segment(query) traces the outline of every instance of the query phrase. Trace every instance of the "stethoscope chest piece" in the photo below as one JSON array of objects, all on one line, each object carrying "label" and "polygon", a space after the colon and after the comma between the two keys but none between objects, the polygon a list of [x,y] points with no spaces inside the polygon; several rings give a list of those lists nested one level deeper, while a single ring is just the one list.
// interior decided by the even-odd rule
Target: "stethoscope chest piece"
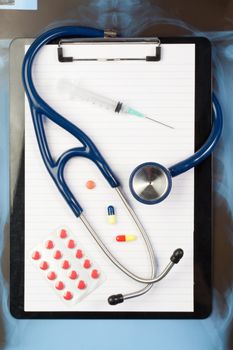
[{"label": "stethoscope chest piece", "polygon": [[136,199],[144,204],[155,204],[160,202],[164,200],[169,194],[171,190],[172,182],[172,177],[169,170],[160,164],[153,162],[149,162],[141,164],[135,168],[130,177],[129,183],[130,189],[133,195]]},{"label": "stethoscope chest piece", "polygon": [[131,192],[135,198],[137,200],[144,204],[153,205],[151,204],[156,204],[164,200],[170,194],[172,183],[172,177],[175,177],[197,166],[209,156],[213,151],[221,135],[223,123],[222,113],[220,105],[215,95],[213,93],[213,123],[211,132],[206,141],[199,150],[189,157],[175,164],[168,169],[158,163],[153,162],[149,162],[141,164],[134,169],[130,177],[129,184]]}]

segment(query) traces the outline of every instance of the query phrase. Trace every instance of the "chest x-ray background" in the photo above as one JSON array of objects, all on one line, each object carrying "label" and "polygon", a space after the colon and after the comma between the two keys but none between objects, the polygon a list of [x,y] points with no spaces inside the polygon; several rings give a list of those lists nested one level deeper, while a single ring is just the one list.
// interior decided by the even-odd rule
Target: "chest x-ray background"
[{"label": "chest x-ray background", "polygon": [[[0,293],[1,299],[0,342],[2,349],[38,349],[55,346],[60,349],[66,345],[63,331],[71,331],[70,343],[76,343],[76,335],[78,331],[80,346],[90,348],[99,341],[103,349],[116,349],[127,344],[133,348],[154,344],[154,331],[158,334],[156,345],[165,349],[173,348],[213,350],[225,349],[229,350],[233,349],[232,294],[233,272],[233,228],[232,217],[233,213],[232,154],[232,136],[233,126],[232,117],[233,105],[231,96],[233,87],[233,34],[232,1],[198,1],[191,3],[177,1],[175,5],[170,1],[139,1],[135,0],[121,1],[67,1],[63,3],[52,1],[39,1],[39,12],[18,13],[14,11],[0,12],[0,88],[1,124],[0,132],[1,188],[1,228],[0,243],[1,265]],[[214,87],[220,98],[224,115],[224,127],[222,140],[215,155],[214,166],[214,261],[213,265],[214,273],[213,288],[214,300],[213,312],[207,320],[191,321],[103,321],[99,322],[93,321],[17,321],[10,316],[8,299],[9,295],[9,209],[8,177],[9,173],[8,140],[9,93],[8,76],[9,48],[10,40],[20,36],[34,37],[44,28],[68,23],[106,28],[116,27],[124,36],[171,35],[205,35],[213,42]],[[13,145],[15,160],[19,163],[21,143]],[[94,337],[88,337],[90,328],[94,335],[98,335],[98,341]],[[15,167],[14,183],[15,185],[19,168]],[[121,337],[115,337],[115,328],[121,333]],[[101,342],[101,336],[105,336],[105,342]],[[128,338],[132,331],[135,337]],[[21,132],[20,124],[18,131]],[[165,336],[169,333],[170,337]]]}]

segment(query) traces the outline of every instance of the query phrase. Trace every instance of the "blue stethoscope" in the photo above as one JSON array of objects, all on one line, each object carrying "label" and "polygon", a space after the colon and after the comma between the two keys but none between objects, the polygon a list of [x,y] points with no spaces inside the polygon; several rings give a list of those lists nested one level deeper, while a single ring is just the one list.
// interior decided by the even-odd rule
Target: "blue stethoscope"
[{"label": "blue stethoscope", "polygon": [[[115,266],[132,279],[143,284],[143,287],[132,293],[111,295],[108,299],[109,304],[114,305],[121,303],[125,300],[137,297],[144,294],[150,290],[153,284],[163,279],[173,267],[183,256],[183,250],[179,248],[174,251],[168,264],[158,276],[156,273],[156,268],[154,250],[148,235],[139,220],[135,212],[130,205],[120,187],[120,183],[92,141],[83,131],[59,114],[44,101],[37,92],[32,79],[32,69],[34,60],[39,50],[45,45],[52,42],[57,39],[66,38],[93,38],[104,37],[106,33],[102,30],[82,27],[67,26],[49,30],[38,37],[29,48],[24,59],[22,72],[24,88],[26,92],[30,107],[35,131],[41,155],[46,167],[58,189],[77,218],[81,220],[98,245]],[[84,157],[94,162],[101,172],[111,187],[115,189],[137,227],[141,233],[147,248],[151,266],[151,278],[143,278],[130,271],[123,265],[118,260],[109,250],[84,215],[82,208],[70,190],[66,183],[64,176],[65,167],[69,160],[75,157]],[[176,176],[196,166],[210,155],[214,148],[221,134],[222,126],[222,115],[220,106],[215,96],[213,94],[213,124],[211,133],[205,144],[192,156],[168,169],[157,163],[146,163],[142,164],[134,170],[130,178],[130,188],[135,198],[146,204],[154,204],[159,202],[167,197],[171,189],[172,177]],[[55,161],[52,157],[46,137],[43,123],[44,117],[48,118],[74,136],[83,146],[70,149],[65,152]]]}]

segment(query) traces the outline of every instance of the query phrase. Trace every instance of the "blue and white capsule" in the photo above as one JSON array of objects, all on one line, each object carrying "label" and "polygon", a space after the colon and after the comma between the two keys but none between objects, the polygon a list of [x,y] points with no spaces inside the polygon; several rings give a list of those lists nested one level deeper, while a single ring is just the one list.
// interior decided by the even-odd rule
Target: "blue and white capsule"
[{"label": "blue and white capsule", "polygon": [[108,223],[111,224],[116,224],[116,219],[115,210],[113,206],[108,206],[107,210],[108,214]]}]

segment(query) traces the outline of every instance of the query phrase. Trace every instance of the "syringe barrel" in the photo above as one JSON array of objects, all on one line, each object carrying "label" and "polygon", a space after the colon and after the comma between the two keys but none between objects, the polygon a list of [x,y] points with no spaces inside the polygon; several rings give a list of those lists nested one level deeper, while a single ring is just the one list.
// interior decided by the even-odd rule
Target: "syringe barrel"
[{"label": "syringe barrel", "polygon": [[75,86],[72,92],[72,98],[78,98],[88,102],[95,105],[99,105],[101,107],[112,111],[113,112],[114,112],[118,103],[118,102],[94,92],[88,90],[84,88],[79,86]]}]

